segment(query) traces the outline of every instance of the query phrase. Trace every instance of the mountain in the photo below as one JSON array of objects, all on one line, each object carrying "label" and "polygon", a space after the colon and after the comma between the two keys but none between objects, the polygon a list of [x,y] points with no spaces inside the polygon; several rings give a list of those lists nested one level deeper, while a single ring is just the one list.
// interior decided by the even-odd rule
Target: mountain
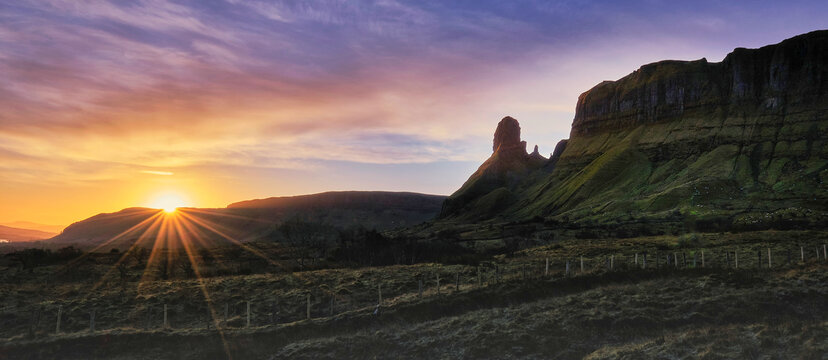
[{"label": "mountain", "polygon": [[181,208],[172,214],[166,214],[157,209],[139,208],[129,208],[113,213],[103,213],[70,225],[60,234],[48,240],[44,244],[56,246],[76,245],[82,247],[122,248],[137,241],[150,248],[156,239],[166,239],[166,246],[175,247],[182,243],[178,240],[184,236],[195,236],[197,245],[207,246],[273,237],[279,225],[287,221],[300,221],[314,224],[327,229],[341,229],[358,226],[370,229],[384,230],[415,225],[434,218],[439,212],[445,196],[429,195],[413,193],[344,191],[308,195],[251,200],[234,203],[225,208],[213,209]]},{"label": "mountain", "polygon": [[[75,245],[83,247],[91,247],[112,240],[116,245],[129,240],[133,241],[149,227],[138,226],[146,221],[149,226],[148,220],[155,215],[159,215],[161,210],[145,208],[128,208],[114,213],[102,213],[72,224],[67,227],[59,234],[43,242],[47,244],[64,246],[69,245]],[[153,229],[153,233],[157,233],[157,229]]]},{"label": "mountain", "polygon": [[326,192],[317,194],[268,198],[243,201],[230,204],[226,208],[245,209],[265,208],[270,209],[316,209],[345,208],[355,210],[374,210],[383,211],[391,208],[400,210],[432,213],[441,206],[445,196],[403,192],[361,191],[341,191],[337,192]]},{"label": "mountain", "polygon": [[40,231],[36,230],[19,228],[1,225],[0,226],[0,242],[24,242],[47,239],[55,236],[55,233]]},{"label": "mountain", "polygon": [[579,96],[569,139],[560,142],[549,160],[526,152],[517,120],[507,117],[497,125],[492,156],[446,201],[439,218],[445,222],[504,221],[542,220],[576,227],[637,225],[669,231],[701,231],[803,227],[828,227],[828,47],[828,31],[816,31],[757,49],[737,48],[718,64],[702,59],[694,61],[665,61],[649,64],[616,81],[604,81]]},{"label": "mountain", "polygon": [[381,230],[404,227],[418,224],[436,217],[440,212],[445,196],[403,192],[359,191],[341,191],[286,197],[275,197],[238,202],[229,205],[225,211],[264,221],[279,222],[285,219],[299,219],[305,221],[329,225],[340,228],[359,226]]},{"label": "mountain", "polygon": [[65,227],[64,225],[48,225],[31,222],[25,221],[17,221],[13,222],[5,223],[0,224],[1,225],[18,228],[36,230],[44,232],[57,234],[61,232]]}]

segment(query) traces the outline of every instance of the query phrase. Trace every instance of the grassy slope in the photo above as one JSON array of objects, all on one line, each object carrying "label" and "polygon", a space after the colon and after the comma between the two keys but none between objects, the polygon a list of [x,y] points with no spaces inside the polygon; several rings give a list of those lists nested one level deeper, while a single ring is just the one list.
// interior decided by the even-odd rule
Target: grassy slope
[{"label": "grassy slope", "polygon": [[[678,357],[735,358],[755,356],[817,358],[828,351],[828,324],[819,316],[826,308],[824,301],[827,277],[823,268],[755,276],[745,273],[713,274],[697,273],[672,277],[612,282],[599,287],[570,293],[566,289],[538,300],[514,303],[509,306],[499,306],[414,324],[401,322],[344,336],[328,337],[290,344],[275,354],[274,358],[286,357],[307,359],[325,357],[392,358],[578,358],[586,356],[597,358],[614,358],[622,354],[630,358],[649,356],[668,358]],[[522,290],[531,293],[534,286],[550,286],[542,283],[535,283]],[[750,333],[752,337],[743,337],[742,333]]]},{"label": "grassy slope", "polygon": [[[813,265],[807,267],[774,272],[745,271],[718,273],[698,271],[591,276],[556,282],[532,281],[492,286],[455,295],[427,298],[424,302],[393,305],[378,320],[365,312],[345,314],[333,319],[304,321],[273,327],[230,331],[223,336],[235,358],[579,358],[586,356],[601,358],[654,356],[659,357],[748,358],[762,355],[774,358],[818,358],[828,350],[826,323],[821,316],[828,308],[824,300],[828,294],[826,265]],[[147,332],[111,331],[95,336],[79,334],[4,345],[0,352],[10,357],[49,358],[59,355],[63,358],[183,358],[225,357],[221,336],[214,331],[178,330],[173,332]]]},{"label": "grassy slope", "polygon": [[[753,166],[748,152],[735,144],[724,144],[707,151],[682,157],[653,161],[644,153],[649,145],[640,143],[653,138],[664,139],[663,133],[671,133],[666,124],[638,128],[630,132],[621,132],[610,137],[605,134],[592,137],[571,139],[565,154],[569,158],[540,185],[512,191],[526,200],[503,212],[509,218],[529,218],[536,215],[549,216],[567,215],[573,219],[593,218],[604,222],[630,215],[662,218],[666,211],[675,210],[684,213],[693,209],[708,212],[716,209],[730,216],[743,213],[773,211],[781,208],[802,207],[821,209],[817,204],[809,204],[809,200],[824,198],[827,191],[823,174],[827,163],[823,154],[804,157],[789,153],[790,142],[780,142],[775,146],[780,149],[770,160],[758,155]],[[566,161],[579,161],[588,154],[597,157],[585,163],[575,163],[567,166]]]},{"label": "grassy slope", "polygon": [[[748,357],[756,353],[782,354],[794,350],[793,356],[807,358],[826,352],[825,323],[817,316],[827,311],[828,280],[826,263],[814,263],[814,248],[827,240],[824,232],[758,232],[733,234],[700,234],[690,242],[683,238],[660,236],[630,239],[567,240],[518,252],[514,257],[497,256],[483,265],[485,288],[477,288],[475,267],[431,264],[210,278],[204,283],[220,314],[223,303],[230,303],[230,325],[234,327],[223,335],[231,352],[239,358],[266,358],[276,355],[302,358],[329,357],[465,357],[576,358],[589,355],[608,357],[626,353],[629,357],[716,354],[727,357]],[[225,357],[221,336],[215,331],[205,331],[206,312],[201,289],[197,280],[151,281],[138,288],[134,282],[122,287],[110,280],[94,291],[89,290],[101,274],[91,274],[79,280],[61,281],[52,268],[40,268],[32,274],[3,271],[0,297],[3,301],[0,358],[198,358]],[[721,250],[740,249],[740,271],[704,270],[630,271],[634,252],[649,251],[651,268],[655,253],[694,252],[683,245],[705,250],[708,267],[722,265]],[[159,326],[161,304],[170,304],[171,331],[143,331],[147,306],[154,310],[153,327]],[[563,259],[576,259],[583,254],[589,275],[560,280]],[[524,264],[537,274],[548,256],[555,280],[518,281]],[[783,265],[792,242],[806,246],[808,266]],[[775,271],[757,271],[755,251],[771,247],[774,253]],[[46,309],[35,339],[25,335],[31,314],[40,303]],[[64,335],[53,336],[55,299],[64,305]],[[380,281],[387,309],[380,319],[370,316]],[[253,303],[253,329],[241,329],[246,300]],[[312,293],[314,321],[302,320],[306,293]],[[87,333],[89,308],[97,308],[98,334]],[[330,291],[338,293],[338,316],[327,318]],[[602,269],[609,254],[615,255],[616,268],[626,271],[607,273]],[[426,297],[417,300],[417,278],[422,274],[427,281]],[[272,301],[278,300],[279,326],[269,325]],[[512,280],[493,284],[494,263]],[[434,275],[439,271],[443,278],[442,296],[435,296]],[[460,292],[455,292],[452,275],[461,272],[464,285]],[[737,335],[751,333],[753,338],[741,339]],[[99,264],[97,272],[109,268]]]}]

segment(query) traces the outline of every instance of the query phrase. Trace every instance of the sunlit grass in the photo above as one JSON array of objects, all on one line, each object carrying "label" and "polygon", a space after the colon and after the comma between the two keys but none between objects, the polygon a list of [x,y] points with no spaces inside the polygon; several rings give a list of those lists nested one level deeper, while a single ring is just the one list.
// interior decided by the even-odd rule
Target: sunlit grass
[{"label": "sunlit grass", "polygon": [[[263,259],[272,265],[279,266],[265,254],[243,243],[225,231],[217,224],[204,218],[204,214],[180,207],[179,198],[162,198],[157,213],[102,243],[90,252],[71,262],[67,267],[76,264],[85,257],[127,236],[139,234],[137,240],[106,270],[101,278],[93,284],[84,297],[88,300],[102,286],[107,283],[107,280],[132,253],[144,247],[149,247],[150,251],[147,261],[136,287],[136,296],[140,296],[152,281],[152,269],[159,267],[160,263],[164,262],[164,270],[173,268],[176,254],[169,249],[183,249],[186,261],[189,261],[194,276],[201,294],[208,307],[212,323],[218,328],[219,321],[218,312],[215,308],[213,298],[206,285],[198,259],[197,248],[203,248],[210,250],[211,246],[203,241],[208,233],[214,233],[230,243]],[[219,333],[226,350],[227,346],[223,331],[219,329]]]}]

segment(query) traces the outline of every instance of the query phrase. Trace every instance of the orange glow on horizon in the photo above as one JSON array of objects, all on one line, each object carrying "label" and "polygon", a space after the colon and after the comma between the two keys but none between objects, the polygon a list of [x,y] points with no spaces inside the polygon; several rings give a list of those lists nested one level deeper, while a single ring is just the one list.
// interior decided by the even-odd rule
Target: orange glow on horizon
[{"label": "orange glow on horizon", "polygon": [[170,214],[174,213],[179,208],[189,206],[188,198],[178,192],[168,191],[155,195],[154,198],[148,203],[147,207],[163,210],[165,213]]}]

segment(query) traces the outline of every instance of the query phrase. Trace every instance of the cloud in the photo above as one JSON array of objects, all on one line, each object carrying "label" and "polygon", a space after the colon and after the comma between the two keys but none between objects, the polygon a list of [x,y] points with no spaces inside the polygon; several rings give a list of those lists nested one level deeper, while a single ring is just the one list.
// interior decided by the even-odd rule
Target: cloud
[{"label": "cloud", "polygon": [[166,176],[171,176],[175,174],[173,172],[165,171],[164,171],[142,170],[140,172],[142,173],[155,175]]},{"label": "cloud", "polygon": [[[176,169],[207,164],[293,169],[329,161],[371,164],[416,164],[445,161],[478,161],[486,156],[493,126],[505,114],[519,117],[529,140],[549,150],[567,132],[576,95],[601,80],[621,77],[642,63],[666,57],[703,57],[710,51],[726,52],[739,27],[732,25],[740,9],[712,3],[699,7],[657,1],[608,3],[589,1],[543,2],[529,1],[509,2],[349,1],[319,0],[296,2],[235,1],[218,2],[149,0],[132,2],[51,0],[11,2],[0,7],[0,141],[11,160],[0,166],[0,178],[33,181],[90,181],[129,176],[139,169]],[[750,18],[784,11],[755,8]],[[804,17],[796,25],[805,28],[821,20]],[[782,26],[770,20],[768,30]]]}]

